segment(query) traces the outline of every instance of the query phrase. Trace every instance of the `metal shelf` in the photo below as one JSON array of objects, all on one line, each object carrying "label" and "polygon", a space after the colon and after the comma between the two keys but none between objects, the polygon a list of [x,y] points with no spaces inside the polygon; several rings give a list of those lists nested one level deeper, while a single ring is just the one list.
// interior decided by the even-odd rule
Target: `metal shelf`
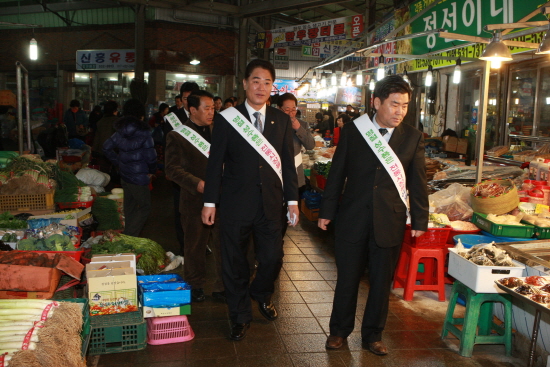
[{"label": "metal shelf", "polygon": [[485,154],[483,159],[490,162],[504,164],[509,166],[511,165],[520,167],[524,162],[521,162],[510,159],[498,157],[491,157],[486,155]]},{"label": "metal shelf", "polygon": [[509,134],[510,139],[514,139],[526,141],[535,142],[539,142],[550,143],[550,137],[536,136],[528,136],[512,134]]}]

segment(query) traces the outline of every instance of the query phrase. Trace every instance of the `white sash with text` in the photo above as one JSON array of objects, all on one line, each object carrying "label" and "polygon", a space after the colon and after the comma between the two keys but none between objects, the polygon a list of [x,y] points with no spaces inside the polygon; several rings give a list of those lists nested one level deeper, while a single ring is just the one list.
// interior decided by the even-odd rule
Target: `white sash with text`
[{"label": "white sash with text", "polygon": [[409,207],[405,173],[402,165],[398,157],[371,121],[367,114],[365,114],[354,120],[354,122],[359,131],[390,176],[396,187],[403,202],[409,212]]},{"label": "white sash with text", "polygon": [[220,113],[239,134],[260,154],[277,174],[281,181],[283,183],[281,160],[276,150],[267,140],[248,120],[248,119],[235,108],[232,107],[224,110]]},{"label": "white sash with text", "polygon": [[165,118],[172,126],[174,130],[182,136],[190,143],[208,158],[210,153],[210,143],[207,141],[199,134],[191,128],[181,123],[178,117],[172,112],[165,116]]}]

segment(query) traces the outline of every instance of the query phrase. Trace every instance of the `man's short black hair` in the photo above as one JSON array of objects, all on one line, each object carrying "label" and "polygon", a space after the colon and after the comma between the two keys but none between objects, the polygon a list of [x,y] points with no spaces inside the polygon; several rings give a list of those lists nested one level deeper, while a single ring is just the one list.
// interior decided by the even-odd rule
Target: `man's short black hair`
[{"label": "man's short black hair", "polygon": [[104,103],[104,113],[106,116],[110,116],[114,115],[115,111],[117,111],[118,107],[118,103],[116,101],[110,100]]},{"label": "man's short black hair", "polygon": [[270,72],[272,79],[273,83],[275,80],[275,69],[271,62],[270,62],[266,60],[258,59],[253,59],[247,66],[245,72],[244,79],[248,79],[252,73],[256,68],[262,68]]},{"label": "man's short black hair", "polygon": [[412,93],[412,91],[409,84],[399,75],[389,75],[384,78],[376,83],[373,95],[375,99],[378,97],[382,103],[388,98],[390,94],[397,93],[404,94],[408,94],[410,100]]},{"label": "man's short black hair", "polygon": [[181,87],[180,89],[180,93],[183,95],[184,92],[191,92],[196,91],[200,89],[197,83],[195,82],[184,82]]},{"label": "man's short black hair", "polygon": [[136,99],[130,99],[124,104],[123,109],[123,115],[126,116],[133,116],[139,119],[140,119],[145,116],[145,108],[144,104],[140,101]]},{"label": "man's short black hair", "polygon": [[290,100],[294,101],[296,106],[298,105],[298,102],[296,97],[291,93],[285,93],[277,97],[277,104],[280,109],[282,107],[284,102],[288,100]]},{"label": "man's short black hair", "polygon": [[175,96],[175,100],[180,99],[178,100],[182,100],[182,96],[183,95],[179,94]]},{"label": "man's short black hair", "polygon": [[228,98],[224,101],[224,105],[227,103],[229,103],[233,105],[234,101],[231,97],[229,98]]},{"label": "man's short black hair", "polygon": [[221,100],[223,99],[219,96],[215,96],[213,99],[215,103],[217,100],[223,101]]},{"label": "man's short black hair", "polygon": [[187,98],[188,108],[190,112],[191,107],[193,107],[197,110],[200,106],[201,102],[201,97],[208,97],[214,99],[214,96],[210,93],[204,90],[199,90],[192,92]]},{"label": "man's short black hair", "polygon": [[75,99],[76,100],[72,100],[70,103],[70,107],[72,108],[73,107],[80,107],[80,103],[79,101]]}]

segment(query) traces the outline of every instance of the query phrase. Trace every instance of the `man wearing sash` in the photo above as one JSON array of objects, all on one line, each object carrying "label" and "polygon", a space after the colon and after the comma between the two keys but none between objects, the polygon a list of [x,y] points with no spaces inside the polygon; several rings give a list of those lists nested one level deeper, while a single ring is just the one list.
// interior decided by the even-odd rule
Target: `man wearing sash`
[{"label": "man wearing sash", "polygon": [[[247,98],[243,104],[229,108],[216,115],[212,138],[211,154],[208,163],[202,217],[205,224],[213,224],[217,209],[219,213],[223,276],[226,296],[232,324],[230,336],[231,340],[240,340],[244,338],[252,318],[251,299],[257,302],[261,313],[267,320],[276,320],[277,312],[271,300],[275,282],[281,268],[283,255],[282,240],[282,229],[283,201],[288,203],[289,216],[294,226],[298,221],[298,192],[293,150],[293,131],[289,116],[279,110],[266,105],[275,79],[275,71],[273,65],[267,61],[257,59],[250,62],[246,68],[243,83]],[[256,259],[259,264],[254,279],[249,286],[250,272],[246,254],[251,233],[254,237]]]},{"label": "man wearing sash", "polygon": [[[190,118],[167,135],[166,158],[166,174],[170,176],[171,180],[180,186],[179,209],[181,213],[181,222],[185,235],[184,259],[184,280],[192,286],[191,294],[193,302],[201,302],[205,300],[204,287],[206,280],[206,247],[209,243],[213,251],[216,264],[216,277],[213,289],[213,297],[223,299],[223,285],[221,279],[221,265],[219,243],[219,227],[217,223],[209,226],[203,225],[201,217],[204,188],[214,110],[213,96],[208,92],[200,90],[194,92],[186,98],[189,108]],[[174,118],[180,123],[175,116],[170,113],[167,117],[168,122],[172,123]]]},{"label": "man wearing sash", "polygon": [[345,125],[342,130],[325,189],[318,224],[321,229],[326,230],[326,226],[335,218],[335,253],[338,276],[330,322],[330,334],[326,343],[326,349],[339,349],[354,328],[359,283],[366,266],[368,270],[369,292],[363,317],[361,332],[363,347],[378,355],[385,355],[388,351],[382,340],[382,334],[387,318],[392,278],[399,256],[407,219],[407,210],[409,205],[413,237],[418,237],[427,230],[428,218],[428,199],[424,159],[424,143],[422,133],[412,126],[401,123],[406,114],[411,94],[410,86],[400,76],[391,75],[376,83],[374,94],[374,106],[377,111],[372,122],[366,114]]}]

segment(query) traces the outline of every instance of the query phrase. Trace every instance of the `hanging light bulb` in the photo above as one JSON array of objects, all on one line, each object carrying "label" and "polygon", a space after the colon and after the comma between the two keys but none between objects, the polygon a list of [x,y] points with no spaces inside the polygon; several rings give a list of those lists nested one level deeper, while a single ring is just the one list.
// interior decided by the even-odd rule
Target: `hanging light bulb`
[{"label": "hanging light bulb", "polygon": [[374,78],[371,78],[369,84],[369,90],[373,91],[375,88],[375,83]]},{"label": "hanging light bulb", "polygon": [[502,61],[498,60],[491,60],[490,63],[490,67],[493,69],[499,69],[501,67],[502,63]]},{"label": "hanging light bulb", "polygon": [[340,85],[341,87],[345,87],[347,82],[347,73],[345,72],[343,72],[340,80]]},{"label": "hanging light bulb", "polygon": [[314,88],[317,86],[317,78],[316,73],[314,70],[313,75],[311,82],[311,87]]},{"label": "hanging light bulb", "polygon": [[326,88],[327,84],[327,80],[326,75],[323,71],[320,82],[321,88]]},{"label": "hanging light bulb", "polygon": [[407,73],[406,67],[405,66],[403,78],[408,84],[410,84],[410,80]]},{"label": "hanging light bulb", "polygon": [[433,74],[432,69],[433,71],[432,65],[429,65],[427,75],[426,73],[425,86],[430,87],[432,84],[433,78]]},{"label": "hanging light bulb", "polygon": [[30,59],[33,60],[37,60],[38,56],[37,42],[33,37],[30,41],[29,50]]},{"label": "hanging light bulb", "polygon": [[337,86],[337,77],[335,72],[333,72],[331,76],[331,86]]},{"label": "hanging light bulb", "polygon": [[356,81],[356,86],[362,86],[363,84],[363,77],[362,72],[360,69],[358,72],[357,70]]},{"label": "hanging light bulb", "polygon": [[456,61],[456,65],[454,69],[453,76],[453,83],[455,84],[459,84],[461,79],[461,60],[459,57]]},{"label": "hanging light bulb", "polygon": [[385,59],[383,55],[382,54],[379,58],[379,60],[377,72],[377,81],[379,81],[385,77],[385,67],[384,63]]}]

